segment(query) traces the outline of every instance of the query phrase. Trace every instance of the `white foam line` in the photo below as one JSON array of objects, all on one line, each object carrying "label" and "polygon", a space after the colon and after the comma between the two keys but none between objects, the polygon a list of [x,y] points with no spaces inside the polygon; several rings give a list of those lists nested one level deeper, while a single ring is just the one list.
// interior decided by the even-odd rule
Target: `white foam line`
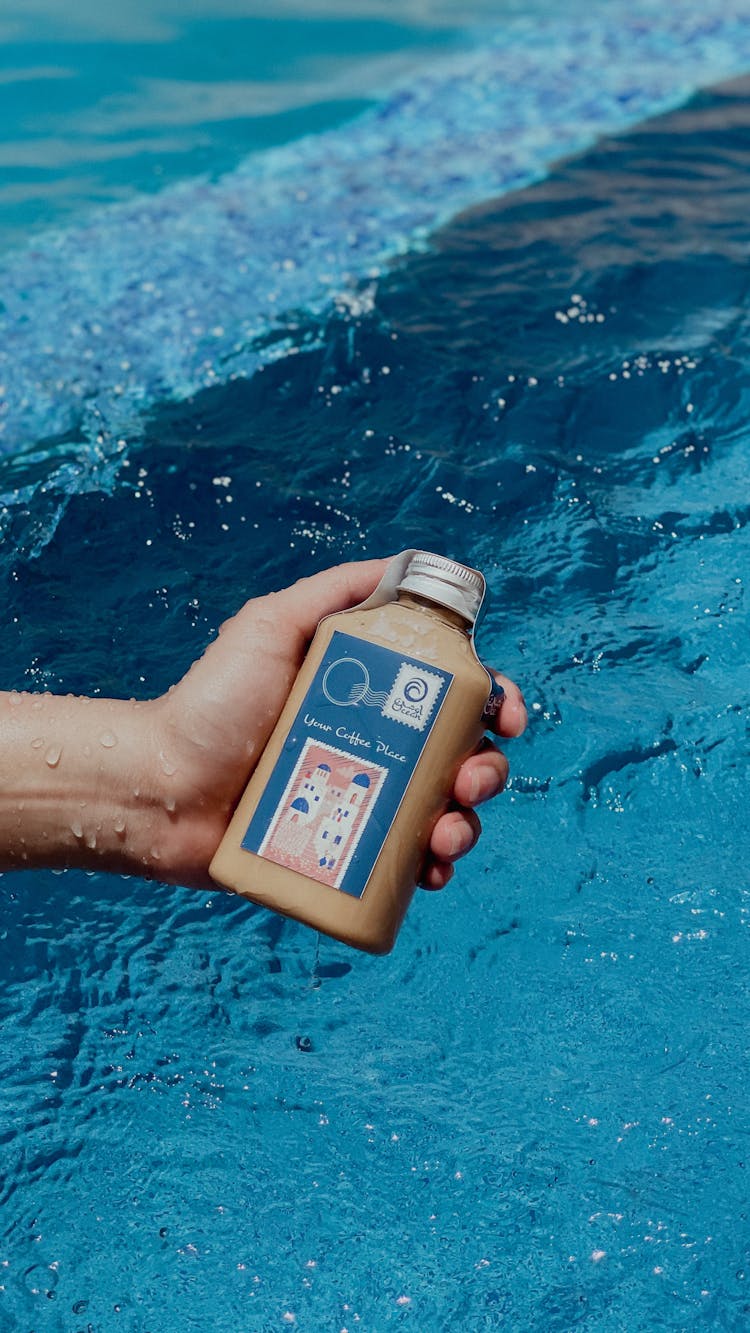
[{"label": "white foam line", "polygon": [[668,7],[649,0],[612,0],[583,24],[566,17],[520,20],[486,36],[475,51],[445,59],[352,124],[252,157],[216,182],[200,178],[93,214],[86,224],[41,236],[0,263],[0,450],[10,451],[72,428],[93,404],[112,436],[133,430],[141,411],[160,398],[178,398],[235,376],[246,376],[285,347],[258,343],[293,310],[321,311],[335,299],[357,310],[355,285],[416,244],[454,212],[542,176],[557,157],[584,148],[601,132],[618,130],[685,100],[694,88],[750,69],[750,10],[746,3],[671,1]]}]

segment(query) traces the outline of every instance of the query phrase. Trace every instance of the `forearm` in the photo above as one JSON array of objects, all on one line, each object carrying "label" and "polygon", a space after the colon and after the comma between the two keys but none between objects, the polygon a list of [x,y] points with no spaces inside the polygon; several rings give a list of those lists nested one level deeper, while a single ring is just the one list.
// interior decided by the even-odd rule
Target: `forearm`
[{"label": "forearm", "polygon": [[39,867],[80,867],[159,877],[160,847],[168,817],[160,787],[157,744],[154,738],[154,703],[12,692],[0,694],[0,870]]}]

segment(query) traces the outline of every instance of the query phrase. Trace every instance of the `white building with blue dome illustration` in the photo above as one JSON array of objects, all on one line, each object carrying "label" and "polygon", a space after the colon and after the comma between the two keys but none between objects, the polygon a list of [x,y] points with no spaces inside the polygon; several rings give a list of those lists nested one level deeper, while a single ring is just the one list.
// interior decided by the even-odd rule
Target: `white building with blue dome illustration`
[{"label": "white building with blue dome illustration", "polygon": [[370,786],[370,778],[366,773],[361,772],[354,775],[345,789],[332,787],[323,817],[315,832],[315,848],[320,866],[329,869],[334,869],[345,850],[355,821],[355,817]]}]

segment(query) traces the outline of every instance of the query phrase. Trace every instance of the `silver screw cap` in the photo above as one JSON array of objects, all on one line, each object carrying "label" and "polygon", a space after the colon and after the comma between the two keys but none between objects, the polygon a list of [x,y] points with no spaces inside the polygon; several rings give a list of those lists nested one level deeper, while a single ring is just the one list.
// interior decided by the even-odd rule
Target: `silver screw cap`
[{"label": "silver screw cap", "polygon": [[476,570],[437,554],[421,551],[414,554],[399,585],[399,590],[415,593],[456,611],[473,625],[484,595],[485,585],[483,576]]}]

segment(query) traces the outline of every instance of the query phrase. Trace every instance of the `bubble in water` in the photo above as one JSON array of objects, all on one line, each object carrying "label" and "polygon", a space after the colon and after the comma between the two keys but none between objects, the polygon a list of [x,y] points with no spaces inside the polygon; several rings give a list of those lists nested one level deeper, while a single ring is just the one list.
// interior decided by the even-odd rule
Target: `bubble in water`
[{"label": "bubble in water", "polygon": [[60,760],[62,750],[61,746],[54,744],[47,749],[44,757],[47,764],[52,768],[56,767]]},{"label": "bubble in water", "polygon": [[297,1049],[304,1053],[310,1053],[313,1049],[313,1044],[311,1038],[306,1035],[298,1035],[295,1039]]},{"label": "bubble in water", "polygon": [[35,1264],[26,1269],[23,1276],[24,1285],[31,1295],[43,1295],[51,1299],[55,1297],[55,1289],[59,1281],[59,1276],[56,1263],[47,1265]]},{"label": "bubble in water", "polygon": [[117,736],[110,730],[106,730],[99,736],[100,744],[106,748],[113,748],[117,743]]}]

